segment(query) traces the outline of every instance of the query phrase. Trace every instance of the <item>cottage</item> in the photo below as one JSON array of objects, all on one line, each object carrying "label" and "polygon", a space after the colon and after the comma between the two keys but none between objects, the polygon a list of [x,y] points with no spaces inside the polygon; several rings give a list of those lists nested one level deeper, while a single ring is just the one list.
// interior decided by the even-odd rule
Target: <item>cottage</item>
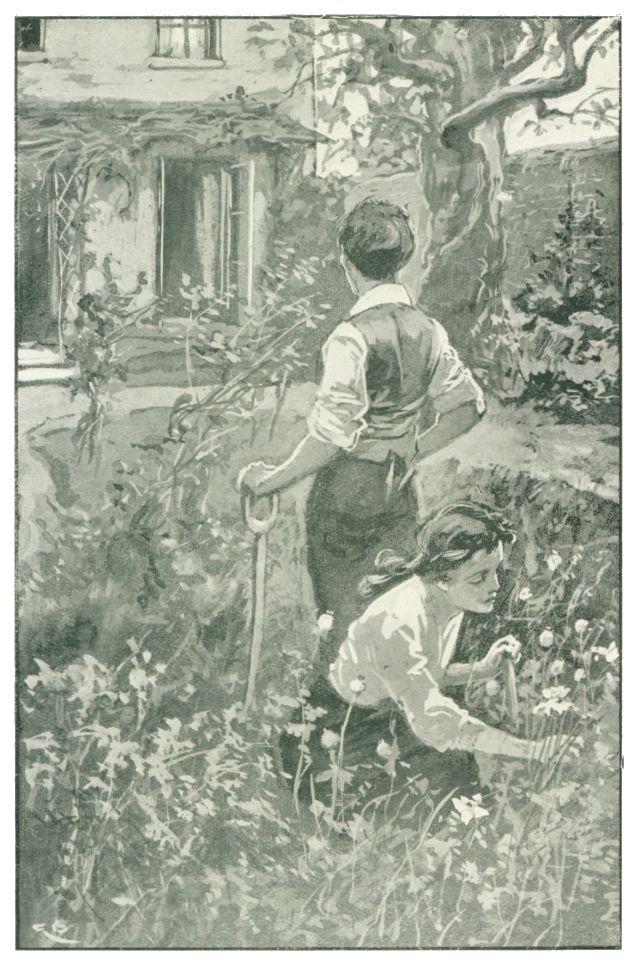
[{"label": "cottage", "polygon": [[[18,104],[18,193],[17,334],[20,383],[68,378],[63,355],[64,328],[77,315],[79,298],[105,285],[105,265],[122,291],[139,291],[135,308],[159,300],[166,320],[180,316],[184,277],[216,299],[222,323],[236,324],[255,298],[257,274],[269,237],[269,207],[283,158],[308,154],[317,138],[310,129],[313,111],[304,96],[288,98],[283,112],[276,108],[292,78],[273,69],[250,42],[252,19],[188,18],[17,18]],[[165,368],[175,354],[175,333],[166,323],[160,332],[137,332],[128,349],[141,373],[154,365]],[[273,37],[286,36],[287,20],[273,20]]]}]

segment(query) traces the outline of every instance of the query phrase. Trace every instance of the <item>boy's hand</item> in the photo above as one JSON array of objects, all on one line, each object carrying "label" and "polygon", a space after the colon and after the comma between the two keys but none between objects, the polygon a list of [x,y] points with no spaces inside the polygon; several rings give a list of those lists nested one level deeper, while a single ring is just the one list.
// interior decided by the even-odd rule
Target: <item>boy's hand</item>
[{"label": "boy's hand", "polygon": [[257,461],[246,466],[239,472],[236,483],[236,489],[240,492],[247,490],[257,496],[265,495],[270,493],[264,491],[267,481],[275,469],[275,466],[266,464],[262,461]]}]

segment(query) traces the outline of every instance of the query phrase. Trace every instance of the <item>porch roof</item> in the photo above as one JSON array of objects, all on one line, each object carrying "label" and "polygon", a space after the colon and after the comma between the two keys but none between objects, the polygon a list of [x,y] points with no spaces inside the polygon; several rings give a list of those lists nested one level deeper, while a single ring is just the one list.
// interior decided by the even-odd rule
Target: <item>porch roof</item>
[{"label": "porch roof", "polygon": [[196,152],[243,142],[274,146],[309,145],[328,140],[324,135],[308,128],[295,119],[278,110],[279,105],[244,96],[240,89],[235,94],[222,99],[202,102],[168,103],[151,106],[147,103],[103,100],[92,98],[79,102],[59,104],[26,98],[18,104],[18,151],[26,157],[50,163],[54,160],[76,159],[79,154],[90,154],[93,147],[114,145],[131,154],[152,144],[165,141],[176,141]]}]

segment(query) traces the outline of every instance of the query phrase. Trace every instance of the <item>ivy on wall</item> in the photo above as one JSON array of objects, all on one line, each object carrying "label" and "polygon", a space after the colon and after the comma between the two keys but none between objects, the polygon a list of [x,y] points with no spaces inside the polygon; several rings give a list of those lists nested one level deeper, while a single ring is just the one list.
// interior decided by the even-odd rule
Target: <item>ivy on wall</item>
[{"label": "ivy on wall", "polygon": [[55,285],[58,338],[62,347],[64,326],[77,311],[75,304],[85,293],[87,223],[91,218],[91,186],[96,176],[122,178],[133,197],[135,177],[151,150],[161,151],[166,146],[175,154],[193,157],[214,151],[222,158],[287,147],[296,155],[320,137],[290,117],[278,113],[273,105],[248,97],[238,88],[235,94],[219,100],[200,103],[161,104],[152,107],[142,103],[93,99],[65,104],[43,103],[32,98],[21,100],[18,113],[18,150],[19,204],[33,206],[36,194],[43,198],[42,208],[51,203],[55,214],[56,254]]}]

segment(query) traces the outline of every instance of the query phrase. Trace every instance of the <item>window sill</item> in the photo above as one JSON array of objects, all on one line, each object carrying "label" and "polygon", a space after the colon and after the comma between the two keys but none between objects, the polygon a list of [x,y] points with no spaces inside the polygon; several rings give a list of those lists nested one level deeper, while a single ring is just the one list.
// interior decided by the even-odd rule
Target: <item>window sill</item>
[{"label": "window sill", "polygon": [[45,50],[21,51],[20,49],[17,53],[17,60],[18,64],[25,63],[30,63],[47,62],[48,59]]},{"label": "window sill", "polygon": [[156,56],[149,63],[149,68],[156,70],[212,70],[224,68],[226,64],[225,60],[211,59],[199,59],[193,58],[187,59]]},{"label": "window sill", "polygon": [[63,366],[67,364],[61,352],[55,349],[32,343],[24,343],[18,345],[17,358],[19,368],[50,367]]},{"label": "window sill", "polygon": [[78,369],[70,367],[64,368],[50,368],[38,367],[36,368],[26,368],[18,370],[17,383],[18,387],[30,385],[39,385],[68,384],[71,378],[78,376]]},{"label": "window sill", "polygon": [[78,376],[78,369],[63,358],[59,352],[42,346],[35,347],[19,346],[17,360],[18,364],[17,381],[18,385],[67,383],[71,377]]}]

